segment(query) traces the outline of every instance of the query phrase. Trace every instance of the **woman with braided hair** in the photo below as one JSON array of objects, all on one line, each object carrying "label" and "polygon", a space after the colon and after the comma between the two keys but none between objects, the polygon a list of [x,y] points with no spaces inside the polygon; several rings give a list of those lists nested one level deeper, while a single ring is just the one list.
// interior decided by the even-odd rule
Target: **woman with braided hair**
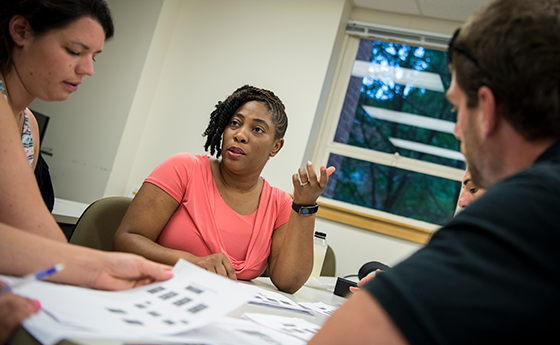
[{"label": "woman with braided hair", "polygon": [[313,234],[317,199],[324,189],[334,168],[321,167],[319,178],[310,162],[292,176],[294,187],[294,200],[285,192],[271,186],[260,175],[268,159],[275,156],[284,145],[283,137],[287,128],[287,117],[282,102],[273,92],[247,85],[238,89],[222,102],[217,103],[204,134],[207,138],[204,148],[214,157],[184,153],[175,154],[155,169],[145,181],[130,206],[115,236],[115,249],[137,253],[155,261],[172,265],[182,258],[210,271],[234,279],[251,280],[262,274],[268,264],[271,280],[280,290],[293,293],[305,283],[312,269],[313,259]]}]

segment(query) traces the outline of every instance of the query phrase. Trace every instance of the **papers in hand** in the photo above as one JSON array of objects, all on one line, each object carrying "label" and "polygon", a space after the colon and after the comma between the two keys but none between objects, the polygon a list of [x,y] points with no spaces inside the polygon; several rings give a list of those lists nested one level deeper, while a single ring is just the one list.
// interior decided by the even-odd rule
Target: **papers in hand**
[{"label": "papers in hand", "polygon": [[[125,339],[159,342],[221,344],[227,343],[252,344],[305,344],[308,335],[313,334],[313,328],[301,323],[302,319],[292,318],[285,320],[254,317],[244,320],[232,320],[225,317],[249,302],[260,305],[297,311],[303,317],[312,319],[315,313],[328,314],[330,306],[320,303],[297,303],[280,293],[266,290],[253,285],[239,283],[206,271],[181,259],[173,269],[174,276],[171,280],[121,292],[108,292],[38,281],[16,288],[15,293],[40,300],[44,309],[23,322],[25,329],[43,344],[55,344],[64,339]],[[22,278],[9,278],[10,283]]]},{"label": "papers in hand", "polygon": [[[173,268],[174,276],[171,280],[156,283],[130,290],[115,292],[99,291],[80,287],[61,285],[39,281],[33,282],[16,289],[16,293],[31,298],[35,298],[41,301],[43,311],[53,317],[59,324],[82,331],[99,332],[126,339],[132,337],[151,337],[157,335],[173,335],[205,325],[229,313],[247,303],[255,295],[250,291],[240,288],[236,282],[204,270],[181,259]],[[33,334],[33,329],[27,330]]]}]

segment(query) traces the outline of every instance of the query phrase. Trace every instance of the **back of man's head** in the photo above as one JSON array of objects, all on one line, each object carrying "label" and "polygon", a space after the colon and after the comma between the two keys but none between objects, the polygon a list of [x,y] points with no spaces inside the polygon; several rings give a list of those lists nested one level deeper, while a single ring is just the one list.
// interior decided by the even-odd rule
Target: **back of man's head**
[{"label": "back of man's head", "polygon": [[455,73],[457,84],[467,93],[467,105],[472,108],[477,105],[479,88],[484,85],[491,89],[497,101],[498,110],[517,132],[530,141],[546,138],[560,138],[560,0],[497,0],[476,12],[463,27],[453,43],[450,52],[450,67]]}]

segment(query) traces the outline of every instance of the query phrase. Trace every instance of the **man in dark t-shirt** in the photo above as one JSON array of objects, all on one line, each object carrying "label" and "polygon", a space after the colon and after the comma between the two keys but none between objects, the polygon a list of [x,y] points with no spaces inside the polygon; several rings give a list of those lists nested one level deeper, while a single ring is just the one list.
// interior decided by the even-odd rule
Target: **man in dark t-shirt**
[{"label": "man in dark t-shirt", "polygon": [[560,0],[496,0],[472,15],[450,42],[448,56],[452,80],[446,95],[459,114],[454,134],[460,140],[474,185],[487,189],[486,193],[434,234],[426,246],[401,263],[371,280],[331,317],[310,344],[468,344],[549,343],[558,338],[556,325],[560,319],[560,255],[556,252],[560,242],[560,64]]}]

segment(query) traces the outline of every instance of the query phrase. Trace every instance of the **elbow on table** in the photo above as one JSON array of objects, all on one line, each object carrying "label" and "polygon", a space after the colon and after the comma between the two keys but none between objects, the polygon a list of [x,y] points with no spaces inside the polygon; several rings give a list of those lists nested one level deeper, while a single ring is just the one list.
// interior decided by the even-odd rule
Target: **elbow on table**
[{"label": "elbow on table", "polygon": [[271,281],[275,285],[278,290],[291,294],[295,293],[304,285],[308,278],[309,274],[305,275],[293,275],[281,277],[276,277],[272,274],[270,274]]}]

